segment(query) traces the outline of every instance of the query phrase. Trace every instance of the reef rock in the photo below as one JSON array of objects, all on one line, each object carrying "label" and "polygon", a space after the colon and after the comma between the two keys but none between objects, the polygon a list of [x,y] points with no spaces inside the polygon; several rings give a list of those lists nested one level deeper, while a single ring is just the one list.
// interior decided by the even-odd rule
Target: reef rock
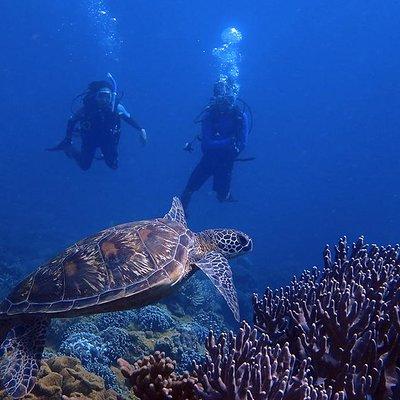
[{"label": "reef rock", "polygon": [[[85,370],[78,360],[70,357],[63,356],[52,358],[42,363],[38,376],[37,382],[31,393],[24,397],[24,400],[68,400],[81,399],[104,400],[117,400],[122,399],[112,390],[106,390],[103,379]],[[5,393],[0,393],[0,400],[8,400],[11,398],[3,394]]]}]

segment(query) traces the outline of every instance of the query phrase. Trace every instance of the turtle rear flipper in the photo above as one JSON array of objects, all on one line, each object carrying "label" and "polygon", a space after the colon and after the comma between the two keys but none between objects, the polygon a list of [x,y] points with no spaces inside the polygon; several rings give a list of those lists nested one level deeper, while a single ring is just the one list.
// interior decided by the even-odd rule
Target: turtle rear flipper
[{"label": "turtle rear flipper", "polygon": [[46,334],[49,323],[48,317],[26,317],[19,320],[14,323],[0,347],[0,355],[2,359],[0,363],[0,388],[5,390],[8,395],[15,399],[21,398],[30,392],[34,387],[39,369],[45,342]]}]

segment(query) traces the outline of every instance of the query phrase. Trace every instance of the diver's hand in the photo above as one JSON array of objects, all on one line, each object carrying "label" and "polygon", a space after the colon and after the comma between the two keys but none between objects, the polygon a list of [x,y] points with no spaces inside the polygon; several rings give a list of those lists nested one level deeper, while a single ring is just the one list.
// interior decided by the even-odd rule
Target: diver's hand
[{"label": "diver's hand", "polygon": [[186,142],[183,148],[183,150],[188,151],[190,153],[192,153],[194,150],[193,146],[191,142]]},{"label": "diver's hand", "polygon": [[70,147],[72,144],[72,139],[68,137],[65,137],[60,143],[54,147],[50,148],[47,148],[46,151],[63,151]]},{"label": "diver's hand", "polygon": [[147,134],[145,129],[141,129],[139,133],[139,135],[142,146],[146,145],[147,141]]}]

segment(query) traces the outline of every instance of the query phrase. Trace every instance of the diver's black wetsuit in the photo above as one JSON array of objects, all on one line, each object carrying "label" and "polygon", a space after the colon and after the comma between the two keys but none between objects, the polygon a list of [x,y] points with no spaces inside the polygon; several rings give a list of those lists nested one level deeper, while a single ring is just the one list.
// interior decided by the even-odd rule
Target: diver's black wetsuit
[{"label": "diver's black wetsuit", "polygon": [[218,199],[222,201],[230,200],[230,188],[232,172],[235,159],[245,146],[248,134],[248,126],[247,117],[245,113],[235,106],[221,111],[217,106],[210,106],[201,121],[202,127],[202,136],[201,138],[203,155],[200,161],[193,171],[189,179],[181,198],[184,208],[188,206],[192,193],[200,189],[203,184],[212,176],[213,178],[213,190],[216,191]]},{"label": "diver's black wetsuit", "polygon": [[121,123],[121,119],[138,130],[142,129],[140,125],[135,121],[121,104],[117,104],[115,113],[106,108],[98,107],[94,105],[88,105],[83,107],[70,117],[67,127],[66,139],[71,141],[75,127],[79,124],[79,132],[82,142],[80,151],[72,146],[70,146],[65,150],[67,155],[75,159],[82,170],[89,170],[97,148],[100,148],[106,163],[111,169],[118,169],[118,145],[120,137]]}]

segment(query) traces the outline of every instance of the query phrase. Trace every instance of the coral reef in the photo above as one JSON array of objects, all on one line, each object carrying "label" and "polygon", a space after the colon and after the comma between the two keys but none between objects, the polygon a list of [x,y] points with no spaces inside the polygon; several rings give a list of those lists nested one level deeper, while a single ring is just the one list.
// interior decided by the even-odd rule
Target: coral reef
[{"label": "coral reef", "polygon": [[176,329],[180,333],[181,339],[180,337],[181,343],[185,343],[188,346],[192,347],[194,341],[199,341],[203,344],[208,335],[209,330],[203,326],[196,322],[189,322],[187,323],[183,323],[179,325]]},{"label": "coral reef", "polygon": [[74,334],[85,332],[86,333],[90,333],[96,335],[100,334],[99,333],[99,328],[93,322],[85,321],[78,321],[78,322],[71,324],[64,332],[62,336],[64,340],[68,338],[70,336]]},{"label": "coral reef", "polygon": [[143,356],[143,350],[135,345],[136,338],[121,326],[128,327],[137,320],[137,313],[134,311],[123,312],[110,313],[79,319],[70,320],[59,322],[57,320],[51,329],[50,338],[52,338],[57,332],[63,339],[60,345],[55,344],[61,354],[78,358],[87,370],[100,376],[104,379],[106,387],[119,391],[118,385],[115,375],[110,368],[116,361],[120,357],[126,357],[132,359],[131,355],[136,356]]},{"label": "coral reef", "polygon": [[167,356],[174,359],[176,362],[176,372],[182,372],[191,370],[193,361],[201,362],[204,358],[205,349],[204,344],[205,339],[208,335],[208,330],[194,322],[190,323],[183,323],[176,326],[176,330],[172,332],[172,336],[162,337],[158,338],[155,343],[154,351],[162,352]]},{"label": "coral reef", "polygon": [[[400,274],[399,246],[379,247],[375,245],[367,246],[362,237],[349,248],[345,237],[341,239],[336,247],[334,258],[328,246],[324,252],[324,270],[304,271],[299,279],[294,278],[288,287],[273,291],[267,288],[264,297],[253,296],[254,329],[244,321],[237,335],[223,333],[218,337],[210,331],[206,342],[207,356],[204,362],[194,361],[194,371],[182,375],[176,374],[176,363],[159,352],[136,362],[132,365],[123,360],[118,361],[123,374],[135,393],[143,399],[268,400],[396,400],[400,398]],[[186,341],[183,328],[182,343]],[[173,346],[169,340],[166,345]],[[181,356],[181,362],[186,356]]]},{"label": "coral reef", "polygon": [[179,334],[173,336],[172,340],[178,350],[176,353],[171,355],[177,360],[177,372],[191,371],[193,360],[199,363],[204,360],[204,352],[205,354],[204,342],[208,335],[208,330],[202,326],[195,322],[190,323],[185,323],[176,328]]},{"label": "coral reef", "polygon": [[296,369],[296,358],[290,353],[288,345],[283,346],[277,345],[273,347],[269,346],[269,338],[264,333],[257,339],[257,331],[244,322],[236,336],[223,334],[217,339],[211,331],[206,343],[207,353],[207,361],[202,365],[195,365],[194,375],[199,380],[194,384],[198,399],[221,400],[294,400],[325,399],[326,393],[313,387],[307,378],[308,360],[303,360]]},{"label": "coral reef", "polygon": [[[78,360],[66,356],[49,359],[47,362],[43,362],[38,375],[38,381],[30,394],[23,398],[27,400],[61,400],[72,400],[76,398],[82,399],[103,400],[117,400],[122,399],[112,390],[106,390],[103,379],[85,370]],[[0,399],[8,400],[10,397],[0,394]]]},{"label": "coral reef", "polygon": [[207,312],[203,311],[199,311],[193,315],[194,321],[200,325],[207,328],[207,329],[217,333],[228,330],[226,325],[224,321],[224,317],[221,315],[211,311]]},{"label": "coral reef", "polygon": [[127,331],[121,328],[111,326],[99,334],[104,344],[105,352],[106,357],[112,362],[110,363],[115,363],[119,357],[126,357],[131,349],[132,345],[131,341],[131,337]]},{"label": "coral reef", "polygon": [[[154,305],[133,311],[113,313],[56,323],[52,326],[52,334],[58,334],[62,341],[59,350],[63,354],[79,358],[82,363],[70,357],[53,357],[53,349],[46,350],[46,357],[50,357],[41,367],[38,382],[29,398],[33,400],[45,399],[117,399],[120,394],[126,399],[128,395],[121,390],[121,379],[142,400],[399,400],[400,394],[400,246],[379,247],[375,245],[366,245],[362,237],[349,247],[346,238],[341,238],[333,253],[327,245],[324,251],[324,269],[305,270],[299,278],[294,277],[288,286],[277,290],[267,288],[263,296],[253,295],[254,328],[244,321],[237,333],[218,333],[225,330],[224,320],[218,313],[206,308],[201,295],[195,298],[192,305],[198,302],[201,310],[178,318],[164,306]],[[154,351],[153,355],[137,358]],[[116,361],[120,368],[115,372]]]},{"label": "coral reef", "polygon": [[128,329],[129,325],[137,321],[137,310],[131,310],[129,311],[125,311],[101,314],[95,317],[92,317],[94,323],[97,327],[99,331],[103,331],[109,327],[114,327]]},{"label": "coral reef", "polygon": [[179,360],[177,366],[176,371],[180,373],[183,373],[187,371],[191,372],[194,367],[194,363],[198,364],[203,363],[205,359],[205,355],[201,352],[195,349],[185,349],[180,353]]},{"label": "coral reef", "polygon": [[142,308],[137,311],[136,322],[136,326],[140,329],[146,331],[146,330],[158,332],[163,332],[174,327],[175,326],[175,322],[170,312],[166,308],[158,306],[151,305]]},{"label": "coral reef", "polygon": [[[103,314],[84,318],[61,321],[57,321],[52,325],[50,335],[50,344],[61,354],[78,358],[87,370],[100,376],[104,379],[106,387],[121,392],[115,375],[112,370],[118,358],[122,357],[134,363],[138,358],[157,350],[164,351],[178,362],[178,371],[183,371],[191,367],[192,360],[200,361],[204,351],[204,340],[208,333],[207,329],[196,323],[192,322],[179,323],[172,315],[165,306],[154,306],[145,307],[139,310]],[[48,355],[52,356],[49,348]]]},{"label": "coral reef", "polygon": [[102,338],[94,334],[85,332],[79,332],[71,335],[62,343],[59,350],[61,354],[77,358],[81,361],[83,365],[87,370],[100,376],[104,379],[106,387],[118,390],[118,385],[117,380],[114,374],[110,369],[111,361],[107,353],[107,347]]},{"label": "coral reef", "polygon": [[[328,246],[324,250],[324,268],[321,273],[316,269],[304,272],[298,281],[295,277],[288,287],[275,291],[268,288],[262,299],[255,295],[253,300],[255,328],[271,337],[272,343],[282,344],[288,342],[290,350],[299,360],[309,359],[311,363],[310,374],[314,381],[325,388],[332,387],[332,393],[341,393],[342,398],[350,400],[379,399],[400,399],[400,359],[399,354],[400,316],[399,312],[400,294],[400,284],[399,246],[379,247],[375,245],[367,246],[361,236],[349,249],[345,236],[336,247],[334,259]],[[326,399],[334,399],[333,394]]]},{"label": "coral reef", "polygon": [[[58,349],[63,341],[69,336],[69,334],[77,332],[81,329],[81,331],[85,331],[82,325],[87,321],[87,318],[72,318],[70,319],[52,319],[50,325],[48,332],[47,339],[47,343],[51,345],[53,348]],[[80,328],[75,331],[71,331],[71,329],[74,325],[78,325]]]},{"label": "coral reef", "polygon": [[268,346],[269,340],[267,336],[262,334],[258,340],[256,330],[252,330],[248,324],[243,323],[237,336],[223,334],[217,339],[211,331],[206,343],[208,355],[207,360],[201,365],[194,363],[194,372],[181,375],[175,373],[176,363],[163,353],[157,352],[131,365],[122,359],[117,361],[129,385],[137,396],[143,400],[167,400],[171,399],[184,400],[206,399],[211,400],[294,400],[325,399],[325,391],[314,388],[307,378],[308,361],[303,361],[295,374],[295,357],[291,355],[287,345],[282,348],[278,345],[272,348]]},{"label": "coral reef", "polygon": [[194,390],[194,386],[196,379],[186,374],[179,376],[175,373],[176,362],[167,357],[161,352],[155,352],[154,355],[145,357],[132,365],[122,359],[118,359],[118,364],[125,378],[128,385],[141,400],[192,400],[196,399]]}]

